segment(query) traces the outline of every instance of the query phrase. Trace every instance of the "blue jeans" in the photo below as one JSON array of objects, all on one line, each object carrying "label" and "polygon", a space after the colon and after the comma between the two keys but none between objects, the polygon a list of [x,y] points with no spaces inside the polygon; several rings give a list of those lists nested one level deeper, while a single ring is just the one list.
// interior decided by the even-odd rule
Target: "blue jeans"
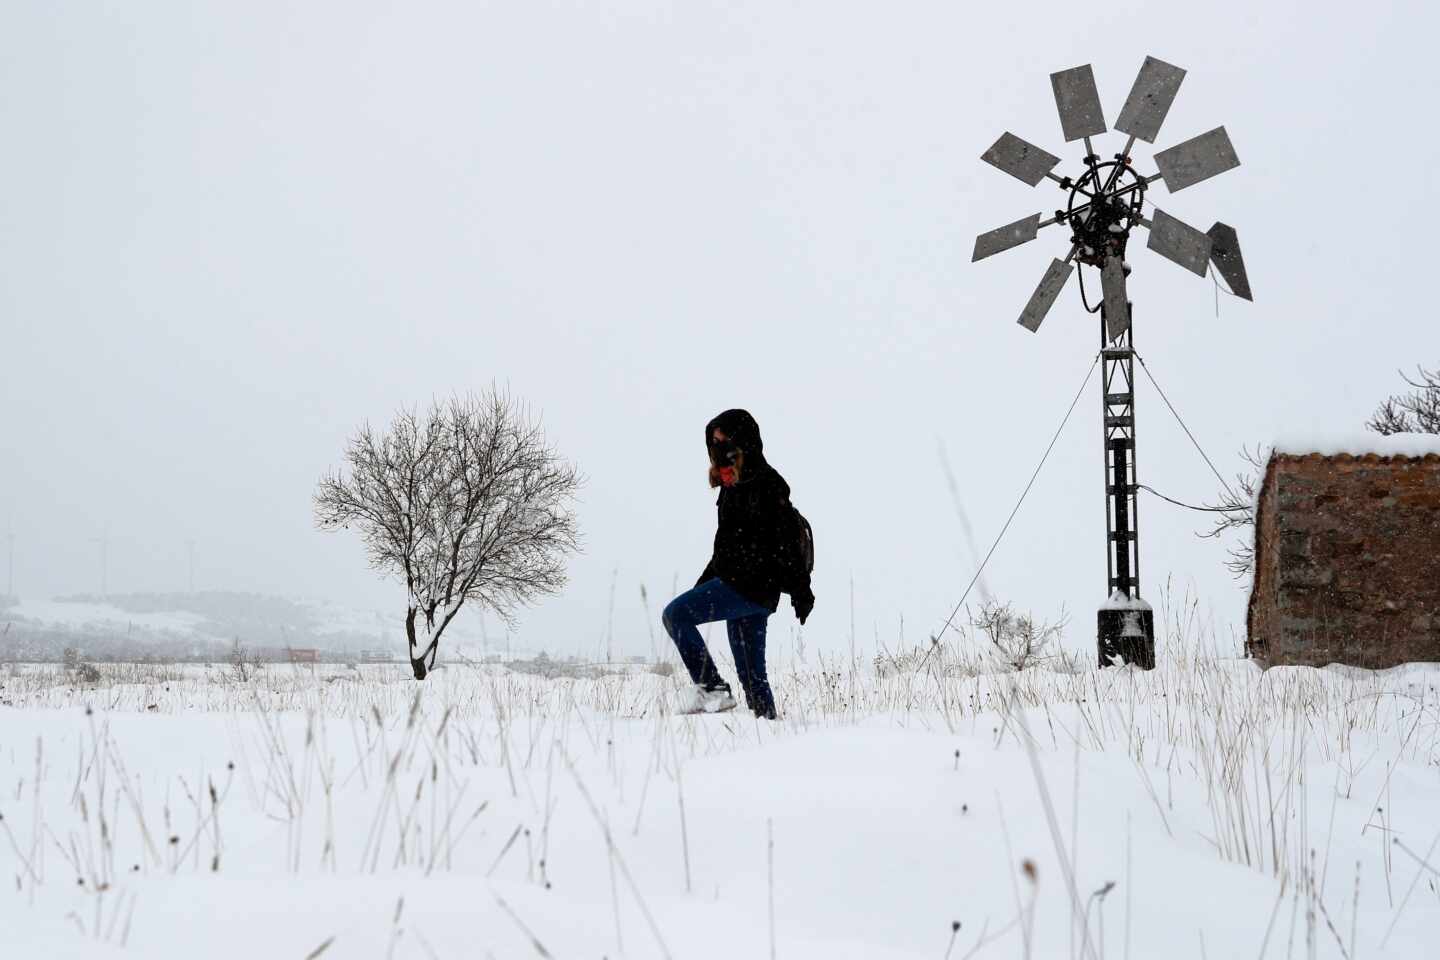
[{"label": "blue jeans", "polygon": [[667,605],[662,616],[665,629],[674,642],[693,682],[711,689],[726,687],[697,627],[704,623],[725,621],[730,644],[747,704],[757,716],[775,717],[773,694],[768,682],[765,663],[765,639],[770,610],[745,598],[721,579],[713,578],[678,596]]}]

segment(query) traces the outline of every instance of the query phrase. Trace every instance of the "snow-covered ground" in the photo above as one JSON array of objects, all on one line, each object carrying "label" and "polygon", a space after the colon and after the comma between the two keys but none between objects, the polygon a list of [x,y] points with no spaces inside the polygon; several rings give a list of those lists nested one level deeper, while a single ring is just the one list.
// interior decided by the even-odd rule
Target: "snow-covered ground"
[{"label": "snow-covered ground", "polygon": [[1419,665],[1380,673],[1280,668],[1264,673],[1243,661],[1162,658],[1161,669],[979,674],[936,656],[917,672],[875,672],[846,663],[793,664],[777,678],[783,721],[767,725],[742,712],[690,718],[670,714],[679,682],[645,673],[591,680],[548,680],[489,667],[446,667],[418,686],[402,668],[272,667],[242,682],[231,671],[113,666],[95,687],[72,687],[57,667],[14,667],[0,673],[0,926],[4,957],[488,957],[859,958],[1064,957],[1435,957],[1440,929],[1440,668]]}]

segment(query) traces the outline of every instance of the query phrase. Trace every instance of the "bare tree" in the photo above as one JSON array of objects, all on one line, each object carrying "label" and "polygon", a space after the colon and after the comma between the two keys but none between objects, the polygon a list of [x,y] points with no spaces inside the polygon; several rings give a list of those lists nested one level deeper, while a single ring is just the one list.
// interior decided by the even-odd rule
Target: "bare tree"
[{"label": "bare tree", "polygon": [[1243,530],[1240,540],[1229,548],[1229,559],[1225,561],[1225,566],[1237,580],[1246,577],[1253,570],[1255,506],[1265,469],[1272,451],[1269,447],[1257,446],[1253,451],[1247,447],[1242,449],[1241,456],[1250,468],[1236,473],[1234,485],[1222,490],[1217,503],[1205,507],[1216,514],[1211,529],[1199,534],[1202,538],[1219,539],[1232,530]]},{"label": "bare tree", "polygon": [[1390,435],[1407,433],[1440,434],[1440,367],[1430,370],[1417,366],[1417,379],[1412,379],[1402,372],[1401,377],[1413,390],[1407,393],[1393,395],[1381,404],[1366,424],[1366,428],[1382,435]]},{"label": "bare tree", "polygon": [[556,592],[565,584],[564,558],[578,549],[578,531],[572,504],[581,479],[576,469],[546,443],[539,425],[522,406],[494,390],[434,404],[425,414],[402,410],[383,433],[364,425],[351,440],[346,454],[347,469],[322,478],[315,497],[316,520],[323,529],[358,528],[375,569],[403,580],[407,591],[406,631],[412,668],[418,681],[434,667],[440,637],[467,600],[491,609],[508,622],[517,606]]}]

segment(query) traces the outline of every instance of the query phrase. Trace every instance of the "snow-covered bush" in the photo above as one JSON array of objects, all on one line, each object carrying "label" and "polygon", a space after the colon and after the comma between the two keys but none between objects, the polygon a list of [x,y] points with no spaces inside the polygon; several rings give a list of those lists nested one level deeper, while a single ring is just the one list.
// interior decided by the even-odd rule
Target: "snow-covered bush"
[{"label": "snow-covered bush", "polygon": [[72,682],[83,684],[95,684],[100,682],[102,678],[100,671],[95,665],[83,659],[78,650],[72,647],[64,650],[62,656],[62,662],[66,673]]},{"label": "snow-covered bush", "polygon": [[988,643],[987,658],[994,666],[1001,669],[1018,671],[1055,660],[1058,655],[1058,642],[1068,621],[1063,611],[1056,622],[1038,621],[1030,613],[1016,613],[1011,603],[992,600],[983,601],[978,614],[971,617],[971,624]]}]

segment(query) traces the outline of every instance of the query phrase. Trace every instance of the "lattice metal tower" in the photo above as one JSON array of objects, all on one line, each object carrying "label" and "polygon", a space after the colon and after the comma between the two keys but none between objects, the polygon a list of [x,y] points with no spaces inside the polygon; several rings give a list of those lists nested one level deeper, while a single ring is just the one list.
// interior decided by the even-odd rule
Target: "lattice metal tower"
[{"label": "lattice metal tower", "polygon": [[1102,161],[1091,139],[1108,131],[1090,64],[1050,75],[1065,142],[1084,141],[1084,170],[1076,179],[1054,173],[1060,158],[1006,131],[982,156],[983,160],[1032,187],[1049,178],[1068,194],[1067,206],[1045,220],[1039,213],[977,236],[972,263],[1034,239],[1041,228],[1060,224],[1070,229],[1070,249],[1064,259],[1053,259],[1017,322],[1035,333],[1078,264],[1095,268],[1100,273],[1101,301],[1092,308],[1086,298],[1083,270],[1079,281],[1084,309],[1100,315],[1106,516],[1107,599],[1097,613],[1097,648],[1102,667],[1117,658],[1148,668],[1154,665],[1153,612],[1140,595],[1135,414],[1133,308],[1127,297],[1126,280],[1131,271],[1125,252],[1132,228],[1142,226],[1149,230],[1148,248],[1204,278],[1212,262],[1233,293],[1249,301],[1252,297],[1235,230],[1219,221],[1202,233],[1156,207],[1148,219],[1145,214],[1147,189],[1158,180],[1173,194],[1240,165],[1224,126],[1153,154],[1159,172],[1146,177],[1134,169],[1131,154],[1137,140],[1153,143],[1178,91],[1186,71],[1147,56],[1114,127],[1128,137],[1122,151]]}]

